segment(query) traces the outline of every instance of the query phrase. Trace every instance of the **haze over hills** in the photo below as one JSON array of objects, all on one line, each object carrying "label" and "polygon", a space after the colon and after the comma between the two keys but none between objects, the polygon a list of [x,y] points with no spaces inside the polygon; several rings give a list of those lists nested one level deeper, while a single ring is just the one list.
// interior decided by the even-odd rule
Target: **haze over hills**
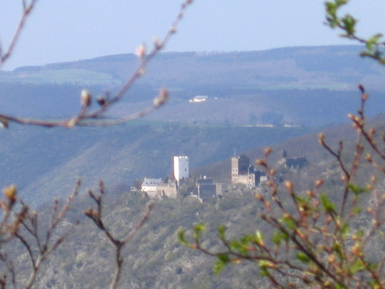
[{"label": "haze over hills", "polygon": [[[213,274],[214,259],[182,246],[177,239],[177,231],[185,227],[188,231],[195,223],[203,223],[208,226],[202,238],[204,247],[221,252],[221,246],[217,236],[217,229],[220,224],[226,224],[228,236],[238,236],[242,234],[255,234],[256,229],[266,233],[270,228],[259,217],[262,205],[255,200],[252,190],[240,185],[228,186],[223,198],[214,198],[201,203],[196,198],[190,197],[171,199],[154,200],[155,206],[147,223],[124,249],[124,273],[120,284],[122,288],[249,288],[251,284],[258,284],[258,288],[265,288],[264,284],[252,263],[244,262],[238,266],[227,266],[219,277]],[[106,239],[87,218],[78,216],[83,209],[93,205],[90,199],[83,196],[78,199],[67,220],[71,223],[80,218],[82,222],[66,241],[47,261],[44,277],[37,280],[38,284],[48,284],[53,287],[82,288],[93,288],[106,287],[111,277],[112,252]],[[337,184],[341,183],[339,170],[334,159],[318,144],[316,134],[309,134],[274,145],[274,154],[271,159],[271,165],[276,163],[280,150],[286,149],[289,156],[307,156],[309,165],[300,170],[290,170],[279,167],[278,174],[284,171],[285,176],[295,181],[296,190],[302,189],[299,183],[308,189],[312,188],[316,179],[329,177],[322,187],[322,192],[330,193],[331,198],[342,195]],[[167,131],[167,126],[155,128],[152,122],[152,130],[144,128],[149,124],[131,124],[132,129],[118,127],[117,134],[106,131],[96,131],[108,140],[112,153],[103,153],[108,149],[100,150],[101,141],[85,153],[72,152],[76,157],[87,163],[86,170],[95,175],[95,163],[100,162],[109,166],[108,157],[116,167],[108,166],[118,175],[123,166],[117,160],[121,157],[127,164],[129,159],[122,153],[127,150],[129,155],[139,148],[136,141],[119,140],[119,136],[123,137],[124,131],[135,137],[135,133],[140,127],[148,132],[146,141],[141,142],[143,152],[149,152],[147,145],[156,145],[161,148],[162,144],[154,141],[150,135],[159,130],[162,134],[156,134],[157,139]],[[135,226],[149,200],[141,194],[130,192],[127,185],[108,189],[106,194],[104,215],[105,224],[119,234]],[[226,137],[237,139],[253,131],[239,131],[239,135],[228,131],[222,136],[212,126],[199,128],[173,125],[172,132],[182,130],[185,134],[179,132],[182,144],[190,138],[190,145],[195,143],[198,135],[211,135],[211,140],[229,141]],[[344,125],[326,131],[326,140],[334,148],[338,143],[337,139],[341,138],[345,140],[345,151],[350,151],[346,155],[352,156],[351,150],[354,149],[354,131],[350,125]],[[199,168],[195,171],[201,173],[207,172],[217,179],[230,162],[226,161],[210,167]],[[39,214],[43,221],[48,220],[51,213],[50,207],[45,204],[39,210]],[[46,178],[46,183],[42,182],[35,189],[47,190],[44,184],[55,183],[59,186],[66,183],[61,180]],[[384,117],[379,117],[371,123],[381,132],[384,128]],[[153,156],[151,162],[147,163],[147,167],[157,166],[167,150],[161,150],[161,159]],[[253,159],[261,154],[261,149],[254,149],[246,153]],[[121,142],[134,147],[131,152],[126,146],[119,151],[116,145]],[[140,169],[143,160],[149,160],[143,155],[139,155],[140,161],[134,164],[136,169]],[[374,253],[381,249],[382,242],[380,241],[371,247]],[[16,266],[26,266],[23,257],[16,258]],[[259,138],[268,137],[261,130],[252,132]],[[291,204],[290,195],[283,189],[284,200]],[[78,167],[69,165],[65,170],[78,169]],[[40,191],[36,198],[46,199]],[[76,134],[81,144],[85,139]],[[219,150],[212,150],[213,155],[220,154]],[[331,192],[328,185],[334,181]],[[208,151],[213,142],[204,148]],[[172,144],[168,140],[164,140],[165,144]],[[92,163],[90,156],[97,161]],[[60,229],[66,228],[66,223]],[[49,142],[50,137],[45,135]],[[210,133],[205,133],[206,128]]]},{"label": "haze over hills", "polygon": [[[200,167],[227,159],[233,155],[235,148],[239,153],[282,142],[289,138],[313,132],[327,125],[347,122],[346,113],[357,111],[358,101],[357,83],[366,84],[371,97],[368,107],[368,115],[373,116],[385,110],[384,82],[380,80],[384,72],[374,63],[358,57],[360,48],[356,46],[336,46],[332,47],[308,47],[286,48],[264,51],[224,53],[162,53],[149,65],[147,74],[131,89],[127,96],[111,113],[112,117],[135,111],[147,105],[156,94],[159,88],[165,86],[170,90],[171,101],[163,108],[149,115],[142,121],[110,128],[64,130],[11,126],[10,130],[0,132],[0,154],[3,170],[0,185],[4,186],[12,182],[21,188],[25,196],[38,202],[46,196],[62,196],[70,192],[77,178],[82,178],[85,186],[94,186],[101,177],[109,184],[125,183],[130,185],[134,179],[146,176],[163,177],[171,173],[171,156],[181,154],[190,156],[192,167]],[[31,117],[66,117],[76,114],[79,108],[79,94],[82,88],[87,87],[96,95],[107,89],[114,92],[139,62],[135,55],[117,55],[68,63],[54,64],[38,67],[23,67],[10,72],[0,72],[0,97],[2,112]],[[197,95],[208,95],[207,102],[193,103],[187,101]],[[275,125],[275,128],[267,127],[262,125]]]},{"label": "haze over hills", "polygon": [[[50,207],[52,197],[67,197],[79,177],[83,180],[82,192],[95,187],[100,179],[104,180],[107,190],[104,214],[106,224],[119,234],[135,226],[149,199],[143,194],[129,191],[133,181],[145,177],[165,177],[172,172],[172,155],[189,155],[192,176],[207,175],[224,184],[224,198],[212,198],[202,203],[194,197],[181,194],[175,199],[154,200],[156,204],[148,221],[124,250],[125,270],[121,281],[122,288],[236,288],[263,287],[255,277],[259,273],[245,263],[236,268],[226,268],[220,278],[215,277],[212,270],[213,261],[194,251],[189,251],[178,243],[176,233],[181,227],[190,228],[196,222],[209,224],[204,247],[221,251],[216,238],[216,228],[221,224],[228,225],[230,237],[266,229],[258,216],[261,208],[255,201],[254,192],[241,185],[226,186],[230,178],[230,159],[234,154],[246,153],[252,161],[262,156],[263,148],[272,145],[271,165],[278,164],[281,150],[286,150],[289,157],[306,157],[309,165],[298,171],[280,166],[277,175],[293,180],[297,191],[313,188],[315,179],[326,179],[322,188],[332,198],[339,194],[340,171],[334,159],[318,144],[317,133],[322,129],[325,133],[327,143],[336,148],[341,137],[345,141],[344,160],[353,156],[355,134],[350,125],[340,124],[347,121],[346,114],[357,110],[359,101],[358,82],[366,85],[370,95],[367,115],[374,116],[384,111],[383,72],[373,63],[357,58],[359,47],[339,47],[315,47],[289,48],[258,52],[196,54],[192,53],[161,54],[148,69],[148,75],[132,88],[128,96],[112,111],[112,117],[146,106],[161,85],[170,88],[171,100],[166,106],[145,118],[119,126],[99,128],[52,129],[13,125],[7,130],[0,130],[0,157],[1,163],[0,188],[15,183],[23,199],[38,212],[43,224],[52,213]],[[96,95],[107,88],[114,92],[138,60],[132,55],[120,55],[69,63],[47,65],[43,67],[27,67],[0,74],[0,99],[2,112],[32,117],[63,118],[77,113],[79,106],[79,92],[86,86]],[[68,222],[82,221],[77,229],[45,264],[37,286],[48,288],[105,288],[109,280],[112,260],[107,241],[82,213],[84,209],[94,205],[86,196],[80,196],[70,211],[68,217],[58,230],[67,230]],[[27,272],[26,254],[20,253],[15,260],[16,266]],[[378,132],[384,131],[384,115],[373,118],[371,125],[375,126]],[[189,102],[195,95],[208,95],[207,101]],[[382,246],[381,242],[372,248],[375,253]],[[362,175],[369,173],[364,164]]]},{"label": "haze over hills", "polygon": [[[369,105],[368,112],[372,116],[384,111],[384,71],[374,62],[359,57],[360,46],[331,46],[329,47],[305,47],[285,48],[262,51],[223,53],[164,53],[157,56],[150,64],[144,77],[131,89],[126,97],[111,113],[116,116],[145,107],[157,94],[160,87],[167,87],[170,91],[170,101],[167,107],[149,116],[150,120],[209,123],[229,123],[244,124],[289,123],[310,126],[321,126],[343,122],[347,113],[356,109],[357,84],[361,83],[367,87],[373,98]],[[52,64],[40,67],[24,67],[0,74],[0,97],[3,111],[24,115],[67,116],[78,109],[78,96],[81,88],[88,87],[96,95],[102,93],[107,89],[113,92],[134,70],[138,63],[137,56],[130,54],[126,54],[59,64]],[[197,105],[186,102],[196,95],[208,95],[208,102]],[[9,100],[15,97],[21,105],[17,106]]]},{"label": "haze over hills", "polygon": [[15,183],[22,190],[24,198],[38,202],[47,198],[65,196],[72,190],[77,178],[82,178],[84,188],[96,186],[100,178],[108,185],[124,184],[131,186],[134,179],[146,177],[166,177],[172,173],[172,156],[177,155],[189,155],[191,167],[203,166],[215,162],[230,158],[234,153],[234,149],[240,152],[249,150],[257,146],[262,147],[274,143],[278,143],[290,137],[307,133],[313,130],[304,128],[267,128],[228,126],[192,125],[172,123],[146,122],[140,121],[117,127],[105,128],[85,128],[72,130],[36,128],[17,126],[13,126],[10,130],[0,131],[0,136],[3,140],[0,146],[0,154],[3,170],[0,180],[0,186],[4,187],[10,183]]}]

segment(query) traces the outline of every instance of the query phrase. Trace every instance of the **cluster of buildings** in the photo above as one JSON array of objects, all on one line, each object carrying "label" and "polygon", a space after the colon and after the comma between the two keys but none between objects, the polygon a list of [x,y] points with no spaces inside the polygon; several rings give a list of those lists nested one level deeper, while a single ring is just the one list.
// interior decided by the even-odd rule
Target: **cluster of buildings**
[{"label": "cluster of buildings", "polygon": [[[190,178],[189,167],[189,158],[186,156],[173,156],[173,178],[169,178],[167,182],[165,182],[160,178],[144,178],[144,179],[141,185],[141,191],[146,194],[151,198],[160,198],[164,197],[175,198],[177,197],[177,191],[180,185],[185,181]],[[258,170],[254,166],[250,164],[250,159],[244,154],[231,158],[231,184],[243,184],[248,187],[253,188],[267,181],[266,173]],[[210,177],[203,176],[196,180],[195,185],[196,189],[194,195],[201,201],[205,201],[214,197],[222,195],[222,184],[217,183]],[[307,161],[305,157],[297,158],[287,158],[287,152],[283,151],[281,161],[277,164],[280,164],[287,168],[299,169],[306,165]]]},{"label": "cluster of buildings", "polygon": [[[151,198],[160,198],[164,197],[175,198],[177,197],[177,189],[183,182],[189,178],[189,158],[186,156],[173,156],[173,179],[169,179],[166,183],[160,178],[144,178],[144,179],[141,185],[141,191]],[[196,180],[196,192],[195,196],[201,201],[205,201],[216,196],[220,195],[222,192],[222,185],[214,182],[213,178],[204,176]]]},{"label": "cluster of buildings", "polygon": [[151,199],[156,197],[160,198],[164,197],[175,198],[177,197],[177,189],[181,182],[185,179],[189,178],[189,160],[187,156],[173,156],[173,175],[174,179],[169,179],[166,184],[161,178],[153,179],[155,178],[144,178],[144,179],[141,185],[141,191],[147,194]]}]

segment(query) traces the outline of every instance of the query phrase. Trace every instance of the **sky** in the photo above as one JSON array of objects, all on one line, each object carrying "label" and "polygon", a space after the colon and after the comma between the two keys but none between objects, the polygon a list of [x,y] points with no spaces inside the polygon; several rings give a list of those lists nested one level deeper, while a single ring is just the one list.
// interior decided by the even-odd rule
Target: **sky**
[{"label": "sky", "polygon": [[[179,10],[182,0],[39,0],[35,9],[28,20],[12,58],[3,66],[3,70],[11,70],[17,67],[79,60],[114,54],[133,53],[142,42],[150,46],[155,37],[162,38],[169,28]],[[193,5],[189,7],[175,35],[166,47],[165,51],[181,51],[218,52],[263,50],[282,47],[354,44],[338,37],[338,31],[332,30],[324,25],[324,1],[318,0],[194,0]],[[385,11],[385,1],[375,0],[352,0],[348,10],[344,11],[351,13],[360,20],[358,28],[361,35],[370,35],[385,30],[385,21],[382,15]],[[22,10],[22,0],[0,0],[0,38],[3,50],[7,48],[19,21]]]}]

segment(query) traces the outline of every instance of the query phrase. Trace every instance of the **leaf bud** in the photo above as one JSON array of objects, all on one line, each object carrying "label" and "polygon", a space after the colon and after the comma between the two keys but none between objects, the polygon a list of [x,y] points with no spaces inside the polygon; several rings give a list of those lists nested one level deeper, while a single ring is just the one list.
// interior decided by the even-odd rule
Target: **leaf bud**
[{"label": "leaf bud", "polygon": [[159,50],[163,48],[163,45],[162,44],[157,37],[154,37],[153,42],[153,43],[155,47],[155,48]]},{"label": "leaf bud", "polygon": [[153,104],[156,107],[158,107],[162,105],[167,101],[168,97],[168,93],[167,89],[163,89],[165,88],[161,89],[160,94],[159,92],[159,96],[154,99]]},{"label": "leaf bud", "polygon": [[89,91],[85,89],[83,89],[81,93],[81,105],[82,107],[86,107],[90,106],[92,98],[92,97]]},{"label": "leaf bud", "polygon": [[102,96],[98,96],[97,98],[97,102],[100,106],[104,106],[106,103],[106,99]]},{"label": "leaf bud", "polygon": [[7,118],[1,117],[0,118],[0,127],[4,129],[7,129],[9,126],[9,122]]},{"label": "leaf bud", "polygon": [[164,88],[162,88],[159,95],[159,99],[160,99],[162,103],[161,104],[165,103],[168,100],[169,94],[168,90]]},{"label": "leaf bud", "polygon": [[361,84],[359,84],[358,87],[361,92],[361,93],[365,93],[365,90],[363,85]]},{"label": "leaf bud", "polygon": [[285,181],[284,184],[290,193],[292,193],[294,188],[293,183],[290,181]]},{"label": "leaf bud", "polygon": [[325,135],[322,133],[321,132],[318,136],[319,141],[323,146],[325,142]]},{"label": "leaf bud", "polygon": [[3,193],[6,198],[13,203],[14,202],[16,201],[17,188],[16,187],[14,184],[11,184],[10,186],[3,188]]},{"label": "leaf bud", "polygon": [[371,176],[371,181],[372,183],[376,183],[377,181],[377,177],[374,175]]},{"label": "leaf bud", "polygon": [[74,118],[72,118],[67,122],[66,127],[69,128],[73,128],[76,124],[78,120],[75,116]]},{"label": "leaf bud", "polygon": [[361,250],[361,247],[360,242],[356,242],[354,246],[351,249],[351,250],[353,254],[358,256],[362,256],[363,254]]},{"label": "leaf bud", "polygon": [[137,47],[136,51],[136,55],[141,59],[145,57],[146,53],[146,48],[144,44],[141,44],[141,45]]},{"label": "leaf bud", "polygon": [[374,128],[370,128],[369,131],[369,135],[373,136],[376,132],[376,129]]},{"label": "leaf bud", "polygon": [[272,151],[273,151],[271,147],[266,147],[268,148],[265,148],[264,152],[265,156],[266,156],[272,153]]},{"label": "leaf bud", "polygon": [[315,187],[318,188],[324,183],[324,180],[320,179],[319,179],[315,181]]},{"label": "leaf bud", "polygon": [[336,259],[336,255],[334,254],[330,254],[332,255],[329,255],[327,259],[330,264],[331,262],[331,264],[335,262]]}]

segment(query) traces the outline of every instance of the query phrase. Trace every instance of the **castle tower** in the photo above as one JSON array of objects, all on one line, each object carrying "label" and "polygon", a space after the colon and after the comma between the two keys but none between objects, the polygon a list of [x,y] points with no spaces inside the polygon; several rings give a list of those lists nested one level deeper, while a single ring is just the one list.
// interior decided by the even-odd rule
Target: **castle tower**
[{"label": "castle tower", "polygon": [[239,166],[238,157],[232,157],[231,160],[231,183],[236,184],[234,183],[238,183],[239,170]]},{"label": "castle tower", "polygon": [[241,156],[231,158],[231,183],[234,184],[241,183],[252,186],[254,187],[256,183],[255,178],[255,173],[250,171],[251,167],[250,166],[250,160],[245,154],[239,155]]},{"label": "castle tower", "polygon": [[187,156],[174,156],[173,160],[174,170],[174,177],[178,184],[179,185],[180,180],[189,177],[189,160]]}]

